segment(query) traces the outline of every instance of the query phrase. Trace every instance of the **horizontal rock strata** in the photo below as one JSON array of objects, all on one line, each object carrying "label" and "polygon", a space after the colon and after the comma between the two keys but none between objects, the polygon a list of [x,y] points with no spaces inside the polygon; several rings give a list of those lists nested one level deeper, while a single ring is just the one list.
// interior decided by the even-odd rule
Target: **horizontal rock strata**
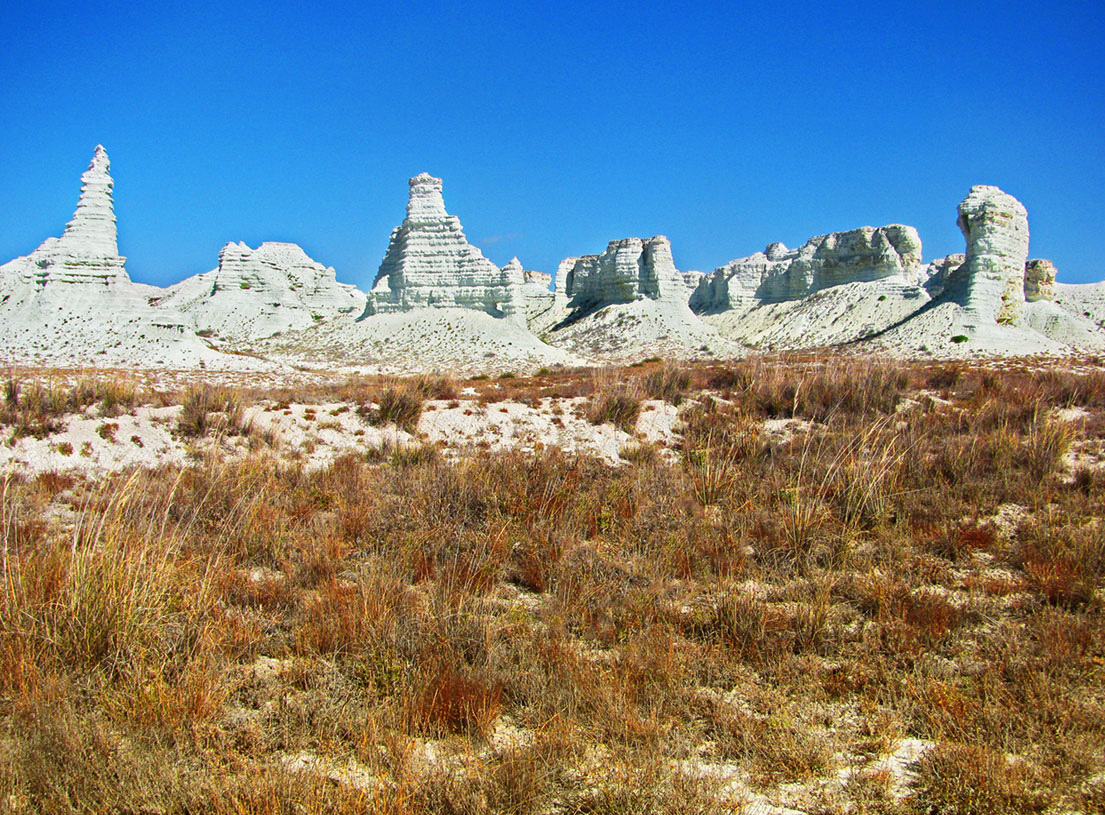
[{"label": "horizontal rock strata", "polygon": [[642,299],[680,301],[686,300],[686,287],[673,261],[670,242],[663,235],[645,239],[634,237],[610,242],[601,254],[569,258],[561,262],[557,274],[557,291],[571,309],[592,309],[615,303],[627,303]]},{"label": "horizontal rock strata", "polygon": [[1025,272],[1029,242],[1029,231],[1026,209],[1017,199],[994,186],[976,185],[959,205],[957,222],[966,240],[966,257],[962,266],[950,277],[946,290],[958,303],[983,322],[1016,322],[1025,299]]},{"label": "horizontal rock strata", "polygon": [[903,286],[917,286],[921,275],[921,241],[914,227],[895,224],[877,228],[869,227],[813,237],[798,249],[787,249],[783,243],[773,243],[754,255],[729,262],[701,280],[691,297],[691,307],[698,312],[715,312],[753,303],[775,303],[804,298],[820,290],[849,283],[883,281]]},{"label": "horizontal rock strata", "polygon": [[442,180],[423,173],[409,180],[409,196],[406,219],[392,233],[387,253],[379,268],[372,290],[368,294],[364,316],[429,307],[475,309],[522,324],[525,320],[524,274],[520,264],[509,264],[500,269],[467,241],[458,218],[447,213],[442,196]]},{"label": "horizontal rock strata", "polygon": [[0,268],[0,274],[21,280],[40,289],[52,284],[92,284],[106,287],[129,281],[125,268],[125,257],[119,257],[113,199],[113,182],[108,155],[102,145],[97,145],[88,169],[83,173],[81,191],[75,212],[60,238],[48,238],[30,255],[12,261]]},{"label": "horizontal rock strata", "polygon": [[277,332],[305,328],[317,321],[364,309],[364,295],[351,285],[337,283],[334,269],[312,260],[296,243],[263,242],[256,250],[241,242],[229,242],[219,251],[217,269],[192,277],[169,288],[169,294],[157,301],[159,305],[178,308],[193,318],[197,330],[214,334],[226,339],[246,340],[269,336]]}]

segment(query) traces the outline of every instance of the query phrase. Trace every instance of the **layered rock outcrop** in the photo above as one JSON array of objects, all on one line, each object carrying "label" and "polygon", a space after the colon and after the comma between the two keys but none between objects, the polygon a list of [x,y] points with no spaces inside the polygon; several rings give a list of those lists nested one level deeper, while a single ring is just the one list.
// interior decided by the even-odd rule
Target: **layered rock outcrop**
[{"label": "layered rock outcrop", "polygon": [[921,241],[915,227],[894,224],[877,228],[869,227],[813,237],[798,249],[789,249],[780,242],[770,244],[761,252],[729,262],[701,280],[691,297],[691,307],[697,312],[719,312],[742,305],[783,302],[805,298],[820,290],[848,283],[882,281],[904,286],[918,286],[921,274]]},{"label": "layered rock outcrop", "polygon": [[258,339],[281,331],[301,329],[334,316],[363,310],[365,298],[354,286],[337,282],[334,269],[312,260],[296,243],[263,242],[256,250],[241,242],[229,242],[219,251],[217,269],[187,279],[169,288],[167,295],[155,301],[157,305],[178,308],[193,319],[197,330],[233,340]]},{"label": "layered rock outcrop", "polygon": [[616,303],[626,303],[644,299],[677,301],[686,299],[686,288],[681,275],[674,265],[670,243],[665,236],[656,236],[646,239],[633,237],[610,242],[602,254],[568,258],[561,262],[556,277],[557,292],[571,309],[593,309]]},{"label": "layered rock outcrop", "polygon": [[1055,296],[1055,286],[1057,270],[1052,261],[1045,259],[1031,259],[1026,262],[1024,281],[1024,293],[1026,302],[1036,302],[1042,300],[1053,300]]},{"label": "layered rock outcrop", "polygon": [[945,291],[958,303],[983,322],[1013,323],[1019,318],[1025,299],[1025,272],[1029,241],[1029,231],[1026,209],[1017,199],[994,186],[976,185],[959,205],[957,222],[967,242],[965,262],[949,278]]},{"label": "layered rock outcrop", "polygon": [[959,267],[964,263],[966,256],[960,253],[954,253],[932,261],[923,268],[922,275],[922,284],[931,297],[935,298],[942,294],[949,280]]},{"label": "layered rock outcrop", "polygon": [[155,308],[149,302],[165,292],[161,289],[132,282],[125,269],[125,258],[119,255],[113,201],[114,186],[107,154],[102,146],[96,146],[91,163],[82,176],[82,187],[75,213],[60,238],[48,238],[33,253],[0,266],[0,356],[31,363],[62,365],[253,368],[264,367],[257,359],[220,354],[197,336],[192,321],[173,307]]},{"label": "layered rock outcrop", "polygon": [[521,324],[525,322],[524,274],[520,264],[508,264],[501,269],[483,256],[479,249],[468,243],[458,218],[447,213],[442,196],[442,180],[423,173],[409,180],[409,196],[406,219],[392,233],[388,249],[379,269],[372,289],[368,294],[363,316],[429,307],[474,309]]}]

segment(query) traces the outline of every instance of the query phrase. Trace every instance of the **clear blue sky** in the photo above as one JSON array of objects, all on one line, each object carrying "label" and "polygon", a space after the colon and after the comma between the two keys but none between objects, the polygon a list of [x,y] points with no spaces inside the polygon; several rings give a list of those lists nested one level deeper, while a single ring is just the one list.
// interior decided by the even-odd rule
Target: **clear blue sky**
[{"label": "clear blue sky", "polygon": [[461,219],[469,239],[500,265],[517,254],[526,266],[552,273],[561,257],[599,251],[613,238],[667,234],[679,268],[707,270],[779,239],[794,247],[813,234],[897,222],[918,227],[927,259],[963,249],[954,209],[973,183],[996,184],[1023,201],[1029,210],[1032,256],[1052,258],[1068,283],[1105,279],[1105,4],[1086,3],[719,3],[687,4],[426,2],[377,4],[320,2],[116,3],[4,0],[0,5],[0,112],[0,262],[31,251],[43,238],[60,233],[75,207],[80,176],[99,141],[111,156],[121,247],[133,279],[163,285],[215,267],[217,250],[227,241],[290,240],[361,288],[371,283],[392,229],[403,219],[408,178],[424,170],[444,178],[446,206]]}]

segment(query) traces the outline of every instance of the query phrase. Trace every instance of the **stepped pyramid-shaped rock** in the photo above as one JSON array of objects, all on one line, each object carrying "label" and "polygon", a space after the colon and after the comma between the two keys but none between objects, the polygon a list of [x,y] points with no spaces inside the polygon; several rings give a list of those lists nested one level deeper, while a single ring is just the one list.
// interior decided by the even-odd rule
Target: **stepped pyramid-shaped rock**
[{"label": "stepped pyramid-shaped rock", "polygon": [[592,309],[618,303],[627,303],[643,299],[679,301],[686,301],[686,286],[673,261],[670,242],[662,235],[644,239],[635,237],[612,241],[601,254],[569,258],[561,262],[556,277],[556,292],[573,309]]},{"label": "stepped pyramid-shaped rock", "polygon": [[525,320],[524,278],[520,264],[499,268],[467,241],[458,218],[446,212],[442,195],[442,180],[423,173],[409,180],[410,188],[406,219],[392,233],[389,246],[368,296],[363,316],[429,307],[475,309],[522,324]]},{"label": "stepped pyramid-shaped rock", "polygon": [[93,284],[108,286],[129,281],[125,268],[125,258],[118,255],[116,222],[112,197],[113,187],[108,156],[102,145],[97,145],[91,163],[82,176],[82,187],[75,213],[60,238],[48,238],[31,255],[14,260],[0,268],[0,276],[18,279],[39,289],[54,284]]},{"label": "stepped pyramid-shaped rock", "polygon": [[219,251],[217,269],[187,279],[170,287],[168,295],[155,301],[158,305],[177,308],[194,319],[197,330],[232,340],[256,339],[284,331],[302,329],[339,314],[362,311],[365,297],[353,286],[336,282],[334,269],[313,260],[295,243],[264,242],[255,250],[240,242],[229,242]]}]

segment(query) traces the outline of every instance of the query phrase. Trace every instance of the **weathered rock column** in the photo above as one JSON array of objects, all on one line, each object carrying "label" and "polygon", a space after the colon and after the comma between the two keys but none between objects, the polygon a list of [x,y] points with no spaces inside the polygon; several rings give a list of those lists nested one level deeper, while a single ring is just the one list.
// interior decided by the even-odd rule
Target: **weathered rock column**
[{"label": "weathered rock column", "polygon": [[75,254],[103,257],[118,257],[116,220],[113,205],[113,180],[109,174],[110,164],[105,148],[101,145],[97,145],[88,169],[82,174],[82,187],[78,203],[72,220],[68,223],[60,241],[60,248]]},{"label": "weathered rock column", "polygon": [[982,319],[1003,323],[1013,322],[1018,319],[1025,299],[1025,270],[1029,240],[1029,232],[1026,209],[1018,200],[994,186],[976,185],[959,205],[957,222],[967,242],[965,263],[956,273],[956,298],[962,306]]}]

